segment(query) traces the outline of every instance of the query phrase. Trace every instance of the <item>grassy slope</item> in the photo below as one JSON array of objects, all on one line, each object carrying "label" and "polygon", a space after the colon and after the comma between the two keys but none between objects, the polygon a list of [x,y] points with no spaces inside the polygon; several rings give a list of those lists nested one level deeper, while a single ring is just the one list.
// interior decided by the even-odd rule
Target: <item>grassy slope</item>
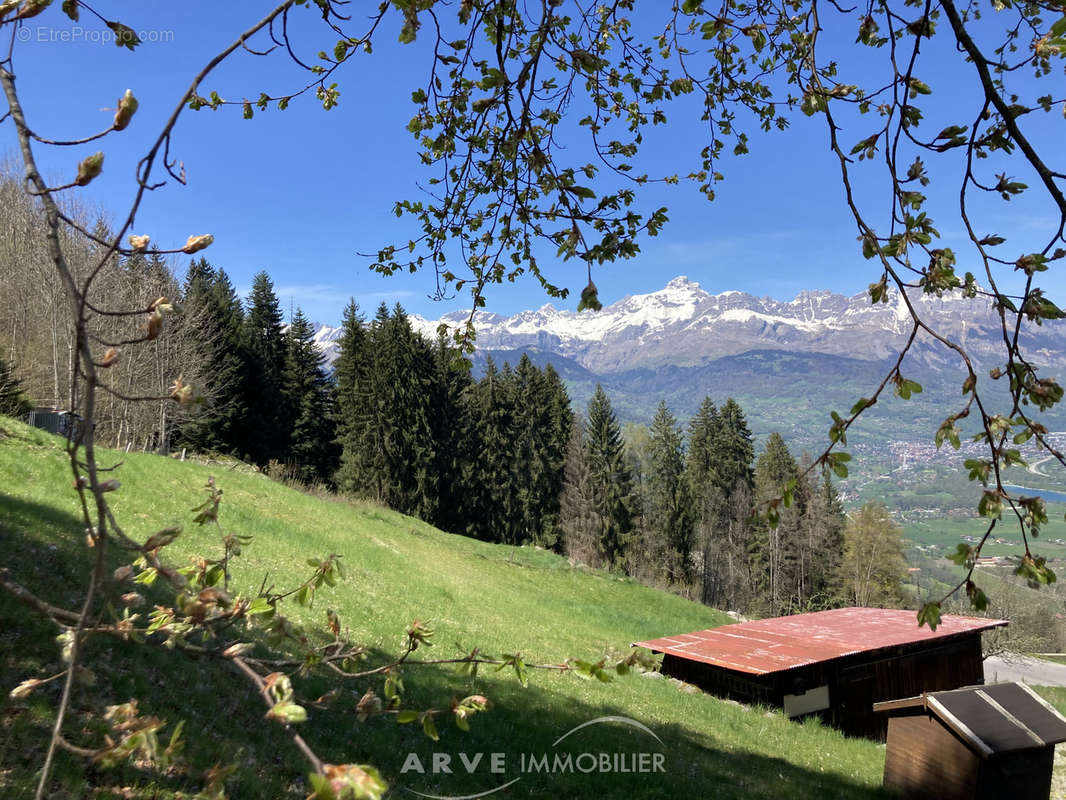
[{"label": "grassy slope", "polygon": [[[430,620],[437,633],[433,656],[451,656],[456,642],[492,653],[522,651],[530,662],[624,652],[633,640],[721,624],[728,619],[716,611],[614,576],[571,568],[564,558],[540,551],[491,545],[448,534],[390,511],[313,498],[256,476],[144,455],[104,454],[121,461],[122,490],[114,495],[117,516],[138,537],[177,521],[188,523],[208,475],[214,471],[225,494],[221,518],[227,530],[255,535],[235,571],[236,589],[253,592],[266,572],[277,586],[293,585],[306,573],[305,557],[343,553],[349,579],[321,595],[303,621],[319,623],[329,606],[376,655],[395,651],[411,618]],[[644,798],[701,795],[720,797],[862,797],[878,795],[884,751],[872,742],[849,740],[817,724],[795,725],[777,714],[680,691],[667,680],[627,676],[608,685],[538,672],[525,690],[508,677],[485,671],[475,680],[436,667],[405,672],[411,702],[423,707],[475,692],[488,694],[496,705],[465,734],[447,726],[436,746],[412,726],[398,726],[388,719],[358,723],[350,708],[372,681],[351,682],[346,699],[329,711],[314,711],[303,733],[328,762],[363,761],[377,765],[392,785],[389,797],[407,797],[404,787],[432,794],[454,795],[485,790],[515,776],[520,753],[552,753],[552,742],[571,727],[603,714],[625,715],[641,721],[662,737],[663,749],[625,725],[596,725],[570,737],[574,752],[661,750],[667,754],[665,775],[529,775],[496,797],[581,796]],[[306,767],[280,729],[264,721],[259,700],[223,665],[152,651],[145,668],[134,646],[110,641],[94,643],[89,654],[103,702],[118,703],[135,695],[145,710],[171,720],[186,718],[189,758],[202,770],[216,761],[240,766],[228,785],[231,797],[298,797]],[[68,468],[58,440],[7,419],[0,419],[0,552],[15,576],[53,602],[72,607],[85,580],[86,555]],[[21,798],[40,760],[55,687],[15,702],[5,692],[25,677],[52,675],[58,662],[53,630],[0,592],[0,795]],[[483,764],[472,776],[457,774],[439,778],[399,772],[408,752],[434,752],[506,752],[508,775],[490,775]],[[81,796],[86,775],[97,785],[151,784],[163,792],[195,785],[200,772],[153,777],[129,768],[103,773],[63,756],[58,776],[69,796]],[[213,533],[193,526],[167,551],[172,562],[216,552]],[[87,696],[78,695],[71,737],[88,745],[92,723],[83,712]],[[299,691],[314,698],[329,686],[319,679],[296,684]]]}]

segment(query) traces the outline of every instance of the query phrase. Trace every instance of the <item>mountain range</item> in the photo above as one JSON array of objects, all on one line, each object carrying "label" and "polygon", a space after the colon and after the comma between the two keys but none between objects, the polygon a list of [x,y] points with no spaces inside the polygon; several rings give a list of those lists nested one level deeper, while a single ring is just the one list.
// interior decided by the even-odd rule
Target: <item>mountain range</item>
[{"label": "mountain range", "polygon": [[[804,440],[812,424],[822,439],[830,407],[845,411],[858,397],[869,394],[884,375],[911,332],[911,318],[901,294],[892,290],[886,303],[872,304],[866,293],[850,297],[826,291],[804,291],[788,302],[732,290],[713,295],[682,275],[657,292],[627,296],[595,313],[560,310],[551,305],[509,316],[480,312],[475,317],[478,351],[475,368],[488,356],[515,364],[524,352],[538,364],[551,363],[567,382],[578,408],[598,383],[604,384],[623,419],[647,423],[662,397],[681,418],[692,414],[705,394],[718,401],[734,395],[749,413],[753,431],[760,435],[774,429]],[[988,298],[913,293],[912,301],[919,316],[945,335],[964,346],[983,371],[1002,362],[1002,331],[999,317]],[[923,331],[904,363],[903,373],[925,385],[925,402],[898,409],[893,417],[893,433],[931,435],[927,425],[945,402],[957,404],[963,373],[958,357]],[[1054,375],[1066,365],[1066,326],[1046,321],[1043,326],[1024,325],[1020,341],[1025,352]],[[411,325],[433,339],[439,324],[461,325],[469,312],[453,312],[433,321],[412,314]],[[330,362],[335,357],[339,328],[320,326],[315,336]]]}]

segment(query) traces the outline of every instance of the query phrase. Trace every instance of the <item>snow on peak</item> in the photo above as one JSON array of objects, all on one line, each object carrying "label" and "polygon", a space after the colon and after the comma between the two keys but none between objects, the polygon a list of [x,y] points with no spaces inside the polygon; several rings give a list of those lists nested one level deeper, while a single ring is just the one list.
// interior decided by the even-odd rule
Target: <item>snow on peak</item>
[{"label": "snow on peak", "polygon": [[[888,357],[907,334],[910,315],[896,291],[890,291],[889,303],[872,305],[866,292],[850,297],[824,290],[800,291],[793,300],[779,300],[731,290],[712,295],[686,276],[677,276],[657,291],[624,297],[596,312],[559,309],[549,304],[508,316],[478,310],[474,318],[478,348],[495,349],[531,348],[572,358],[593,371],[628,369],[647,364],[701,364],[712,358],[760,349],[771,349],[849,355],[861,352],[880,358]],[[922,305],[923,316],[942,315],[950,328],[960,316],[955,296],[949,309],[935,296],[919,296],[911,300]],[[978,299],[973,313],[969,314],[965,335],[973,339],[975,328],[998,322],[987,301]],[[335,352],[341,329],[322,327],[315,334],[329,358]],[[410,315],[411,327],[434,340],[438,321]],[[439,321],[454,327],[467,322],[469,310],[445,313]]]},{"label": "snow on peak", "polygon": [[697,290],[701,289],[700,285],[696,282],[689,279],[687,276],[681,275],[672,279],[666,284],[665,289],[686,289]]}]

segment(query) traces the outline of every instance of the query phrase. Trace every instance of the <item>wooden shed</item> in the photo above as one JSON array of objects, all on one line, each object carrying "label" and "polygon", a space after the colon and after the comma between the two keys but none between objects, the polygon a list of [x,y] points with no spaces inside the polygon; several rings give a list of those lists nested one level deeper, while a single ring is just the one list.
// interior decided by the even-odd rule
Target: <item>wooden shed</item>
[{"label": "wooden shed", "polygon": [[925,692],[953,689],[983,682],[981,631],[1006,624],[1006,621],[945,615],[936,630],[918,626],[914,610],[846,608],[727,625],[712,629],[634,643],[664,655],[661,671],[718,696],[783,708],[791,718],[814,714],[849,734],[884,740],[888,718],[872,711],[874,702],[915,696]]},{"label": "wooden shed", "polygon": [[1050,793],[1055,744],[1066,741],[1066,719],[1024,684],[1004,683],[962,688],[876,704],[875,710],[888,713],[888,732],[884,784],[901,793],[904,798],[935,798],[939,800],[992,800],[1009,797],[1013,800],[1046,800]]}]

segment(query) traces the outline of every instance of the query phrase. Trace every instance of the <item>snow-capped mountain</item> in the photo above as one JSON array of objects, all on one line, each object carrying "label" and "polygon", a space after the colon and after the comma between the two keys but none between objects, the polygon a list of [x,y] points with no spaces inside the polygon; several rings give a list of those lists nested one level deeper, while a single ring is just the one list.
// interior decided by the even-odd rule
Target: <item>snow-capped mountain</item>
[{"label": "snow-capped mountain", "polygon": [[[790,302],[733,291],[711,294],[683,275],[670,281],[663,289],[649,294],[627,296],[597,312],[560,311],[550,304],[511,316],[488,313],[477,314],[478,348],[492,350],[534,349],[567,357],[596,374],[608,374],[641,367],[698,366],[723,357],[761,350],[845,356],[866,361],[880,361],[893,356],[910,335],[911,319],[902,296],[892,291],[888,304],[872,304],[866,293],[850,297],[825,291],[803,291]],[[987,298],[966,299],[956,294],[942,298],[914,293],[912,300],[921,318],[966,348],[979,361],[999,362],[1002,339],[999,319]],[[1066,328],[1050,322],[1039,327],[1027,324],[1023,333],[1025,350],[1045,366],[1066,365]],[[924,333],[919,335],[913,359],[933,368],[956,359]],[[464,323],[468,312],[452,312],[435,321],[412,315],[412,326],[433,338],[441,321],[454,326]],[[315,335],[330,360],[334,357],[339,328],[322,326]]]},{"label": "snow-capped mountain", "polygon": [[[550,304],[509,317],[487,313],[477,314],[478,348],[488,350],[537,350],[569,357],[588,370],[602,374],[643,367],[698,366],[722,357],[760,350],[847,356],[877,362],[896,354],[910,333],[911,319],[901,294],[891,291],[888,303],[871,304],[866,292],[850,298],[827,291],[803,291],[790,301],[780,301],[732,290],[713,295],[683,275],[650,294],[632,294],[598,311],[562,311]],[[955,293],[943,298],[917,293],[911,296],[920,316],[963,346],[980,361],[999,362],[1002,337],[999,318],[987,298],[966,299]],[[1023,334],[1025,350],[1046,366],[1066,366],[1066,331],[1062,324],[1026,325]],[[920,334],[914,358],[929,367],[954,360],[949,352],[925,334]],[[411,315],[410,324],[427,336],[435,337],[440,322],[458,326],[466,322],[466,311],[455,311],[434,321]],[[340,328],[322,324],[314,336],[331,363],[335,359]]]},{"label": "snow-capped mountain", "polygon": [[[628,296],[596,312],[563,311],[550,305],[509,316],[480,312],[476,318],[479,354],[474,361],[478,373],[487,354],[515,365],[524,352],[540,365],[550,361],[567,382],[575,408],[583,408],[597,382],[606,387],[622,419],[647,423],[661,397],[681,416],[692,414],[704,397],[736,397],[749,414],[753,432],[781,431],[804,446],[813,433],[824,435],[827,408],[847,408],[881,382],[910,333],[912,321],[904,300],[893,292],[888,303],[872,305],[866,293],[850,297],[825,291],[804,291],[789,302],[732,291],[712,295],[682,275],[654,293]],[[929,420],[957,401],[964,373],[959,358],[926,334],[920,333],[903,371],[925,385],[922,404],[886,403],[878,405],[884,435],[899,439],[927,437]],[[963,344],[982,371],[1003,363],[1001,323],[988,298],[937,297],[915,293],[911,299],[920,318],[953,341]],[[1040,326],[1026,322],[1022,334],[1023,348],[1034,362],[1060,374],[1066,366],[1066,325],[1049,321]],[[468,312],[454,312],[434,321],[412,315],[411,325],[433,339],[441,321],[452,326],[464,324]],[[340,328],[321,326],[315,337],[331,362],[336,357]],[[1003,391],[999,383],[989,382],[988,389]]]},{"label": "snow-capped mountain", "polygon": [[315,327],[314,340],[315,343],[326,358],[328,364],[332,365],[339,353],[339,342],[342,332],[342,328],[338,326],[334,327],[328,325],[320,324]]}]

